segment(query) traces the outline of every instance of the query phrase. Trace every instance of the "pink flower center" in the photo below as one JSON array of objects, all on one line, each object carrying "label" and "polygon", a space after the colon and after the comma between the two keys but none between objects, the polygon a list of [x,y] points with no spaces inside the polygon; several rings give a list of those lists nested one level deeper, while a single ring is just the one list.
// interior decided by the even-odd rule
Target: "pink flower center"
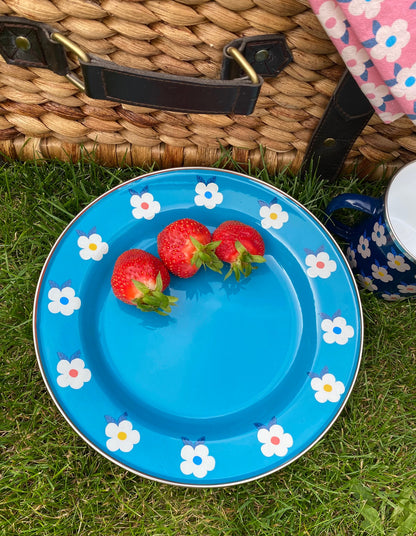
[{"label": "pink flower center", "polygon": [[333,28],[335,27],[337,23],[337,19],[335,17],[331,17],[326,21],[325,22],[325,26],[329,29]]},{"label": "pink flower center", "polygon": [[149,208],[149,204],[147,202],[143,202],[141,203],[141,207],[143,210],[147,210]]},{"label": "pink flower center", "polygon": [[273,436],[270,441],[274,445],[279,445],[280,441],[280,440],[277,436]]},{"label": "pink flower center", "polygon": [[354,59],[351,59],[347,61],[346,65],[351,68],[352,67],[356,66],[358,62]]},{"label": "pink flower center", "polygon": [[316,267],[320,269],[323,269],[325,267],[325,263],[323,261],[319,261],[316,263]]},{"label": "pink flower center", "polygon": [[73,377],[71,378],[76,378],[78,375],[78,371],[75,369],[71,369],[69,372],[69,376]]}]

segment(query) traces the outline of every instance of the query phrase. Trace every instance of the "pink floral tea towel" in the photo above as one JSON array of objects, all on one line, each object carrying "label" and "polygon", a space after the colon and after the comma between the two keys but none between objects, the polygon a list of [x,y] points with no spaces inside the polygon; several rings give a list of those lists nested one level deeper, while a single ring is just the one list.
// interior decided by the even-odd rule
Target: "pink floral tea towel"
[{"label": "pink floral tea towel", "polygon": [[387,124],[406,114],[416,125],[416,0],[310,0],[311,7],[340,54],[349,70],[381,119]]}]

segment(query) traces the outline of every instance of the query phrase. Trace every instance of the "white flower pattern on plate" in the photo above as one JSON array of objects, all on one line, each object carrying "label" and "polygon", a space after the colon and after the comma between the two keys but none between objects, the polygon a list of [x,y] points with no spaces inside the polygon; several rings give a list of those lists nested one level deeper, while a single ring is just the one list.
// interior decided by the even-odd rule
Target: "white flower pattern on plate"
[{"label": "white flower pattern on plate", "polygon": [[331,316],[321,312],[322,323],[321,321],[321,329],[324,331],[323,338],[326,343],[331,344],[335,343],[339,345],[345,345],[354,335],[354,329],[352,326],[348,325],[346,319],[341,316],[341,311],[338,311]]},{"label": "white flower pattern on plate", "polygon": [[287,455],[288,451],[293,445],[293,438],[291,434],[285,432],[282,426],[278,424],[275,417],[273,417],[267,426],[260,424],[255,424],[258,429],[257,436],[258,441],[262,443],[261,450],[262,454],[267,457],[277,456],[279,457],[283,457]]},{"label": "white flower pattern on plate", "polygon": [[89,382],[91,378],[91,371],[85,367],[85,363],[80,357],[80,351],[76,351],[72,356],[68,357],[64,354],[58,351],[58,355],[60,359],[57,365],[57,372],[60,374],[57,378],[57,382],[60,387],[64,388],[69,386],[70,387],[77,390],[83,387],[84,383]]},{"label": "white flower pattern on plate", "polygon": [[186,475],[191,475],[191,474],[197,478],[203,478],[207,475],[208,471],[212,471],[215,467],[215,458],[209,454],[209,448],[204,444],[205,438],[202,438],[195,442],[191,442],[186,438],[182,438],[184,445],[181,450],[181,456],[183,460],[180,465],[181,472]]},{"label": "white flower pattern on plate", "polygon": [[79,253],[81,258],[84,260],[89,260],[100,261],[106,253],[108,253],[109,248],[107,243],[102,241],[102,237],[96,233],[95,227],[87,233],[80,230],[76,231],[79,237],[77,243],[80,249]]},{"label": "white flower pattern on plate", "polygon": [[148,190],[148,185],[139,192],[133,189],[130,189],[129,192],[131,194],[130,203],[133,208],[132,215],[137,219],[143,219],[150,220],[154,218],[156,214],[160,212],[161,207],[159,202],[155,200],[152,194]]},{"label": "white flower pattern on plate", "polygon": [[261,226],[265,229],[273,228],[274,229],[278,229],[282,228],[284,224],[288,221],[289,217],[288,213],[284,211],[281,205],[277,202],[277,198],[273,198],[270,203],[260,200],[258,202],[261,208],[259,212],[261,219]]},{"label": "white flower pattern on plate", "polygon": [[308,373],[311,378],[311,386],[315,393],[315,399],[320,403],[330,402],[334,403],[338,402],[345,391],[345,386],[341,381],[337,381],[334,375],[328,372],[328,367],[324,367],[319,375],[312,372]]},{"label": "white flower pattern on plate", "polygon": [[218,186],[215,181],[215,177],[206,180],[198,176],[197,178],[198,182],[195,188],[196,196],[194,197],[194,201],[197,206],[204,206],[208,209],[213,209],[217,205],[222,203],[223,199],[223,194],[219,190]]},{"label": "white flower pattern on plate", "polygon": [[314,251],[308,249],[304,249],[307,254],[305,260],[305,264],[309,267],[307,270],[307,275],[312,278],[320,278],[325,279],[329,278],[331,274],[336,270],[337,266],[335,261],[330,259],[329,254],[323,250],[323,246],[314,252]]},{"label": "white flower pattern on plate", "polygon": [[48,305],[48,309],[51,313],[56,314],[60,313],[65,316],[69,316],[73,314],[73,312],[81,307],[81,301],[79,297],[75,296],[75,291],[71,286],[71,281],[69,280],[60,285],[50,279],[49,284],[51,288],[48,293],[48,299],[51,301]]},{"label": "white flower pattern on plate", "polygon": [[107,424],[105,430],[105,435],[110,438],[106,442],[107,449],[112,452],[119,450],[125,453],[130,452],[136,444],[140,443],[140,433],[136,430],[133,429],[133,425],[127,418],[127,413],[123,413],[117,420],[110,416],[106,415],[105,417]]}]

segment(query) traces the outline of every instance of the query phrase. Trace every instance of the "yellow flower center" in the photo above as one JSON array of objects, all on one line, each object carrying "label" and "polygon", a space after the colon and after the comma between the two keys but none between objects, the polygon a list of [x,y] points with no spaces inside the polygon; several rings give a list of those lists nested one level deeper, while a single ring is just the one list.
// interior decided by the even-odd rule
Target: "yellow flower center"
[{"label": "yellow flower center", "polygon": [[384,276],[384,272],[380,271],[378,273],[381,277]]},{"label": "yellow flower center", "polygon": [[278,216],[276,213],[272,213],[269,215],[270,219],[275,220],[279,217]]},{"label": "yellow flower center", "polygon": [[327,392],[331,392],[333,389],[331,385],[327,384],[326,383],[323,387],[323,390]]},{"label": "yellow flower center", "polygon": [[120,431],[117,436],[119,440],[124,440],[128,437],[127,436],[126,432],[122,431]]},{"label": "yellow flower center", "polygon": [[92,242],[89,246],[89,249],[93,251],[97,250],[97,245],[93,243]]},{"label": "yellow flower center", "polygon": [[396,260],[395,263],[398,267],[400,265],[400,261],[398,260]]}]

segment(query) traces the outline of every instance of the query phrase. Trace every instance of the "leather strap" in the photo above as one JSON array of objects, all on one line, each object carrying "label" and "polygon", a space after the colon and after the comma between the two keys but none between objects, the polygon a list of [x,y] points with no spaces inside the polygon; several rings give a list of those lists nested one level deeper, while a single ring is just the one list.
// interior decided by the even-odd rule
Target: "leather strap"
[{"label": "leather strap", "polygon": [[259,78],[259,83],[255,84],[244,78],[233,80],[215,80],[184,77],[127,68],[91,55],[91,61],[87,63],[80,61],[87,95],[95,99],[101,99],[142,106],[180,112],[219,114],[238,114],[247,115],[253,112],[263,80]]},{"label": "leather strap", "polygon": [[258,82],[251,81],[228,54],[224,54],[224,61],[220,80],[186,77],[127,68],[91,55],[78,54],[78,58],[82,69],[84,84],[70,72],[64,46],[53,39],[54,29],[46,24],[17,17],[0,17],[0,53],[8,63],[24,67],[38,67],[50,69],[58,74],[66,76],[79,87],[85,86],[86,95],[94,99],[102,99],[135,105],[181,112],[220,114],[235,114],[248,115],[253,112],[263,81],[261,74],[265,76],[275,76],[293,59],[282,34],[240,38],[225,47],[234,46],[243,53],[247,50],[249,63],[258,73]]},{"label": "leather strap", "polygon": [[346,70],[329,102],[325,111],[311,139],[302,164],[303,174],[312,168],[316,171],[317,175],[331,182],[335,181],[341,171],[343,164],[355,141],[373,114],[374,109],[348,70]]}]

